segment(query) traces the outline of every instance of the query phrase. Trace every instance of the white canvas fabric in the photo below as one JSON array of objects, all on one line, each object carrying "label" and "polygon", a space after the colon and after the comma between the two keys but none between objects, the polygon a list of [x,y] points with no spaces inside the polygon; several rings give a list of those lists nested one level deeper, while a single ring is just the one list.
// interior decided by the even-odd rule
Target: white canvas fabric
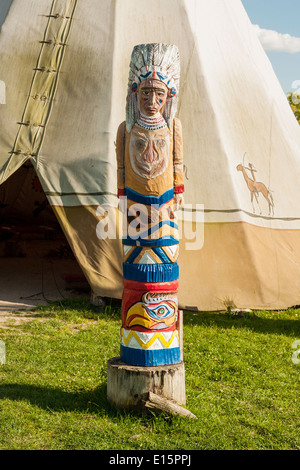
[{"label": "white canvas fabric", "polygon": [[[0,106],[0,182],[4,182],[27,158],[32,162],[50,203],[60,215],[71,245],[79,260],[85,259],[84,268],[97,295],[121,296],[122,285],[120,249],[114,251],[111,247],[122,241],[102,241],[95,236],[98,222],[97,207],[104,203],[117,208],[115,143],[117,128],[124,119],[130,57],[134,45],[149,42],[161,42],[179,45],[181,60],[181,81],[177,115],[183,127],[185,170],[185,196],[186,210],[180,217],[188,219],[180,253],[180,302],[182,307],[193,307],[203,310],[221,309],[229,298],[240,308],[281,308],[299,303],[300,255],[299,249],[300,211],[299,201],[300,145],[300,129],[269,61],[260,43],[240,0],[138,0],[14,0],[0,5],[0,79],[6,83],[6,104]],[[84,206],[93,222],[87,230],[89,241],[83,237],[84,216],[70,218],[70,211],[79,207],[82,215]],[[204,242],[194,249],[187,249],[187,239],[193,229],[204,235]],[[192,223],[197,214],[200,221]],[[90,244],[91,233],[96,239]]]}]

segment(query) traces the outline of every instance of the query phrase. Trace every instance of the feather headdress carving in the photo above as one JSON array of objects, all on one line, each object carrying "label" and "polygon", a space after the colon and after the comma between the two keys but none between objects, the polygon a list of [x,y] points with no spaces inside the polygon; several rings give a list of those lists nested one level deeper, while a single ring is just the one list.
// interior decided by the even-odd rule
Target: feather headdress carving
[{"label": "feather headdress carving", "polygon": [[153,43],[151,44],[143,44],[135,46],[131,56],[128,87],[126,109],[126,126],[128,133],[137,121],[139,117],[138,97],[136,92],[140,83],[144,80],[148,78],[156,79],[161,81],[167,86],[170,91],[164,110],[163,115],[167,123],[168,127],[170,127],[177,110],[180,75],[180,58],[177,46],[160,43]]}]

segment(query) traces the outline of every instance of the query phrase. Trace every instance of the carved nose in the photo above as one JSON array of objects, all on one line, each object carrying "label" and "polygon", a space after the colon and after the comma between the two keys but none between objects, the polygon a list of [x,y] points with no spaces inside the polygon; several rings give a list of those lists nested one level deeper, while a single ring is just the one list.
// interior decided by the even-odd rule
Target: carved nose
[{"label": "carved nose", "polygon": [[153,105],[156,104],[156,98],[155,93],[153,93],[150,98],[150,101]]},{"label": "carved nose", "polygon": [[147,149],[145,153],[144,158],[147,163],[152,164],[157,158],[157,156],[155,151],[153,147],[153,143],[151,142],[149,142]]}]

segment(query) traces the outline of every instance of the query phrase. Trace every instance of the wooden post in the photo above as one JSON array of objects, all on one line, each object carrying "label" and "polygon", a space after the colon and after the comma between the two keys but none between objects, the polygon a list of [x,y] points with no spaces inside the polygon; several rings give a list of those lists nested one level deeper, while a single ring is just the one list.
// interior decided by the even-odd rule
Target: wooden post
[{"label": "wooden post", "polygon": [[129,365],[121,361],[120,357],[116,357],[109,360],[107,364],[107,393],[108,399],[116,408],[131,410],[137,412],[157,411],[195,418],[193,414],[181,406],[186,404],[185,385],[185,371],[183,362],[167,366],[145,367]]},{"label": "wooden post", "polygon": [[107,381],[107,393],[109,401],[119,408],[140,408],[144,406],[143,401],[147,399],[149,392],[174,401],[181,405],[186,404],[185,389],[185,373],[184,364],[182,363],[165,366],[145,367],[129,365],[121,361],[120,357],[116,357],[108,360]]},{"label": "wooden post", "polygon": [[176,364],[151,367],[145,367],[129,365],[121,361],[120,357],[116,357],[109,360],[107,364],[107,393],[108,399],[116,408],[129,409],[138,412],[147,412],[147,411],[171,413],[192,418],[197,418],[181,405],[186,405],[185,382],[185,370],[183,360],[183,311],[179,310],[177,324],[180,337],[181,363]]},{"label": "wooden post", "polygon": [[116,407],[170,412],[186,416],[192,414],[180,407],[185,404],[185,375],[183,359],[183,313],[178,308],[179,267],[178,263],[179,249],[179,232],[176,213],[184,204],[184,185],[182,127],[179,119],[175,117],[178,101],[180,70],[179,50],[177,46],[160,43],[135,45],[131,56],[126,106],[126,120],[119,125],[116,142],[118,197],[125,198],[124,214],[126,227],[122,238],[123,252],[122,326],[120,334],[120,357],[108,360],[108,381],[107,392],[108,398]]}]

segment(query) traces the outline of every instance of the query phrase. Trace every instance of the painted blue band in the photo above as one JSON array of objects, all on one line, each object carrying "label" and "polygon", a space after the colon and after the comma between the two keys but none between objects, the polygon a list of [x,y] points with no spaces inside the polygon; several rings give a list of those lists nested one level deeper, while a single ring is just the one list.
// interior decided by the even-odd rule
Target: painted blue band
[{"label": "painted blue band", "polygon": [[148,240],[144,240],[140,239],[136,240],[129,237],[125,237],[121,240],[123,245],[135,246],[154,247],[169,246],[178,245],[180,241],[170,236],[164,236],[166,237],[161,237],[157,239]]},{"label": "painted blue band", "polygon": [[139,193],[127,187],[125,187],[125,196],[132,201],[143,204],[148,205],[155,205],[159,208],[169,201],[173,199],[174,197],[174,188],[172,188],[168,190],[160,196],[148,196],[142,195]]},{"label": "painted blue band", "polygon": [[161,282],[170,282],[179,279],[179,268],[178,263],[160,264],[131,264],[123,263],[123,275],[125,279],[130,280],[142,282],[154,283]]},{"label": "painted blue band", "polygon": [[180,347],[155,350],[145,350],[132,348],[121,345],[121,349],[120,354],[121,360],[126,363],[131,365],[142,366],[149,366],[147,367],[155,366],[175,364],[181,362],[180,353]]}]

